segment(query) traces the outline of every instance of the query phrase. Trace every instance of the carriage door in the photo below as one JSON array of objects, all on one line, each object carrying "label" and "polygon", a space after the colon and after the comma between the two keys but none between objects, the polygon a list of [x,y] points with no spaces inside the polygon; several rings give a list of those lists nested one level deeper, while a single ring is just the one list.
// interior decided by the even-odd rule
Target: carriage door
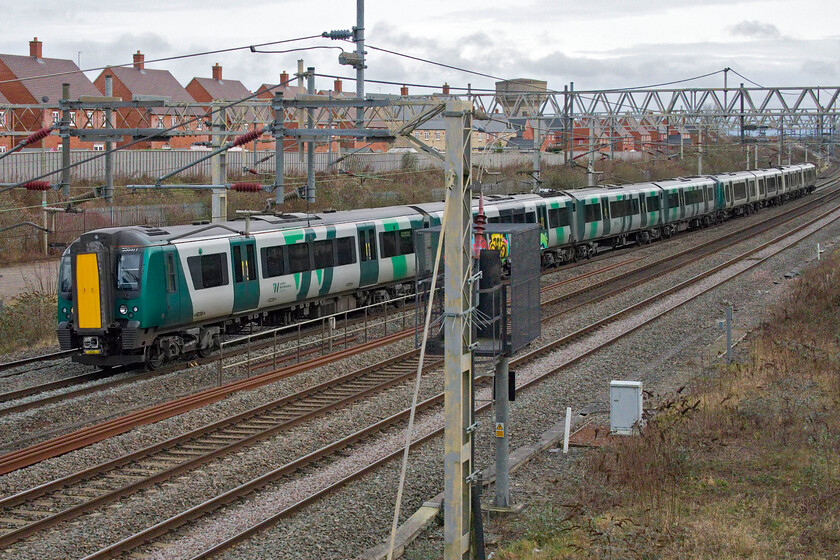
[{"label": "carriage door", "polygon": [[234,300],[233,311],[237,312],[257,308],[259,299],[259,284],[257,274],[255,243],[254,238],[231,239],[231,253],[234,284]]},{"label": "carriage door", "polygon": [[359,245],[359,257],[360,277],[359,286],[361,287],[377,283],[379,272],[376,243],[376,233],[375,226],[370,223],[364,223],[357,226]]},{"label": "carriage door", "polygon": [[165,285],[166,301],[166,317],[165,324],[174,324],[181,321],[181,304],[178,283],[177,252],[173,249],[164,252]]}]

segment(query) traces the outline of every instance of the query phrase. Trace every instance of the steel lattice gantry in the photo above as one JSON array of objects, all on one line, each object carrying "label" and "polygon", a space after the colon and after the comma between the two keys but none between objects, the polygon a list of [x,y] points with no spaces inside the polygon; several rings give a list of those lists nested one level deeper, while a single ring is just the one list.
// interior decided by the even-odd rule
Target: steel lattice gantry
[{"label": "steel lattice gantry", "polygon": [[723,130],[736,130],[742,127],[809,130],[818,133],[836,133],[840,120],[840,86],[823,87],[723,88],[601,90],[580,91],[508,92],[502,94],[479,94],[474,96],[475,105],[484,109],[487,114],[502,112],[509,116],[551,116],[572,118],[582,126],[588,126],[590,119],[613,119],[614,126],[629,125],[657,127],[667,124],[677,127],[713,127]]}]

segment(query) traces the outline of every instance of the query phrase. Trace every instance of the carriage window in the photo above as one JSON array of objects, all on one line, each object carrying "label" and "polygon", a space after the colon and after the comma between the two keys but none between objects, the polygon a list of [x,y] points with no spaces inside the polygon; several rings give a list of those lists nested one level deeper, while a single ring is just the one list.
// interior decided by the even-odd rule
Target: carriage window
[{"label": "carriage window", "polygon": [[297,244],[287,246],[290,273],[298,273],[310,270],[309,253],[309,243],[299,243]]},{"label": "carriage window", "polygon": [[590,222],[601,221],[601,207],[599,203],[594,204],[588,204],[584,205],[584,210],[585,222],[589,223]]},{"label": "carriage window", "polygon": [[744,182],[737,182],[733,184],[734,195],[735,199],[742,199],[746,198],[746,186]]},{"label": "carriage window", "polygon": [[627,199],[623,200],[610,202],[610,213],[613,219],[620,218],[640,213],[639,212],[639,208],[638,199]]},{"label": "carriage window", "polygon": [[167,253],[166,258],[166,284],[168,293],[172,293],[176,292],[177,283],[176,282],[176,274],[175,255],[172,253]]},{"label": "carriage window", "polygon": [[703,202],[703,189],[696,189],[698,190],[687,191],[684,193],[685,205],[694,204],[699,204]]},{"label": "carriage window", "polygon": [[649,212],[654,212],[660,210],[660,198],[657,196],[648,196],[647,199],[647,208]]},{"label": "carriage window", "polygon": [[410,254],[414,252],[412,230],[410,229],[396,231],[384,232],[380,234],[381,253],[383,258],[391,257]]},{"label": "carriage window", "polygon": [[216,253],[214,254],[204,255],[188,257],[187,261],[193,283],[195,289],[203,289],[221,286],[228,284],[228,273],[226,253]]},{"label": "carriage window", "polygon": [[668,194],[668,205],[669,209],[678,208],[680,205],[679,192],[672,192]]},{"label": "carriage window", "polygon": [[336,239],[336,257],[337,261],[335,265],[339,266],[352,264],[356,262],[354,251],[354,245],[352,236]]},{"label": "carriage window", "polygon": [[524,223],[526,222],[526,218],[524,213],[517,213],[513,215],[513,219],[514,223]]},{"label": "carriage window", "polygon": [[72,288],[72,272],[71,257],[68,255],[62,256],[59,273],[59,289],[62,294],[67,294],[63,297],[67,298]]},{"label": "carriage window", "polygon": [[755,198],[756,194],[756,189],[755,180],[750,180],[749,182],[750,192],[750,196]]},{"label": "carriage window", "polygon": [[126,290],[140,290],[141,273],[142,253],[138,252],[132,252],[130,253],[123,253],[119,255],[117,263],[117,273],[116,275],[117,289]]},{"label": "carriage window", "polygon": [[274,246],[272,247],[266,247],[261,249],[261,260],[263,275],[264,278],[270,278],[280,276],[286,274],[284,260],[284,246]]},{"label": "carriage window", "polygon": [[765,195],[766,191],[765,183],[765,179],[761,177],[758,181],[759,187],[759,191],[760,195]]},{"label": "carriage window", "polygon": [[570,225],[569,214],[565,208],[553,208],[548,210],[549,222],[552,228],[566,227]]},{"label": "carriage window", "polygon": [[327,240],[317,241],[313,243],[313,250],[314,268],[319,269],[330,268],[334,266],[333,240]]}]

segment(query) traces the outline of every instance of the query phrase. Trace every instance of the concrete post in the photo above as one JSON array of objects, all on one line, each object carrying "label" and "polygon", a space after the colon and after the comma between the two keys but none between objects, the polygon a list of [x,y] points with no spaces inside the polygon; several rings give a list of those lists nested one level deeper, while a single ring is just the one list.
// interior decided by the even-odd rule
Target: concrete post
[{"label": "concrete post", "polygon": [[[315,203],[315,141],[307,141],[307,172],[306,201],[309,203]],[[307,67],[307,92],[310,96],[315,94],[315,67]],[[314,109],[309,107],[306,111],[307,115],[307,128],[311,130],[315,128],[314,117]]]},{"label": "concrete post", "polygon": [[472,377],[471,340],[472,332],[471,315],[473,287],[469,280],[472,274],[471,230],[472,226],[471,199],[471,151],[472,107],[469,101],[447,100],[444,116],[446,121],[446,183],[447,189],[446,208],[447,222],[444,226],[445,272],[444,330],[445,342],[445,360],[444,383],[445,388],[444,469],[444,560],[466,560],[470,558],[471,524],[472,429]]},{"label": "concrete post", "polygon": [[597,183],[595,179],[594,166],[594,159],[595,155],[594,148],[594,118],[590,118],[589,127],[589,138],[588,145],[589,155],[587,173],[587,186],[592,187],[596,186]]},{"label": "concrete post", "polygon": [[[360,58],[361,62],[356,72],[356,79],[357,97],[360,101],[364,100],[365,94],[364,80],[365,58],[364,43],[365,45],[364,0],[357,0],[357,24],[354,30],[354,40],[356,44],[356,51]],[[357,108],[356,127],[359,129],[364,128],[364,107],[360,106]]]},{"label": "concrete post", "polygon": [[[217,222],[227,221],[227,208],[226,189],[222,187],[226,182],[226,160],[225,151],[213,156],[211,163],[211,184],[220,186],[211,190],[211,222]],[[213,122],[211,128],[212,132],[218,132],[226,130],[225,124],[226,120],[225,116],[226,112],[224,109],[213,114]],[[211,143],[215,151],[222,145],[224,140],[222,136],[214,133],[211,137]]]},{"label": "concrete post", "polygon": [[698,139],[699,143],[698,148],[698,163],[697,161],[698,169],[698,175],[703,175],[703,161],[702,163],[703,155],[703,146],[702,127],[698,129]]},{"label": "concrete post", "polygon": [[[71,163],[70,156],[70,138],[69,134],[70,120],[70,112],[69,108],[62,109],[61,124],[62,152],[62,195],[66,198],[70,196],[70,171],[69,167]],[[67,82],[62,85],[62,101],[69,101],[70,93],[70,86]]]},{"label": "concrete post", "polygon": [[532,174],[533,178],[532,191],[538,194],[540,187],[541,159],[541,118],[539,114],[537,114],[534,120],[535,125],[534,130],[534,143],[533,170]]},{"label": "concrete post", "polygon": [[[114,225],[113,193],[114,169],[114,156],[111,152],[113,149],[113,142],[106,140],[104,148],[106,152],[105,157],[105,201],[109,204],[110,214],[110,225]],[[105,77],[105,97],[113,97],[113,78],[110,74]],[[106,108],[104,114],[106,128],[113,128],[112,118],[113,112],[111,108]]]},{"label": "concrete post", "polygon": [[285,127],[285,112],[283,104],[283,92],[276,92],[274,96],[272,106],[274,113],[274,126],[273,135],[275,142],[275,178],[274,183],[275,205],[280,205],[285,201],[284,184],[284,160],[285,154],[284,149]]},{"label": "concrete post", "polygon": [[[48,228],[47,193],[43,190],[42,195],[43,226],[46,230]],[[41,142],[40,157],[40,174],[46,174],[46,151],[44,141]],[[47,231],[42,231],[42,249],[44,256],[48,255],[49,240]]]},{"label": "concrete post", "polygon": [[497,362],[495,372],[495,430],[496,434],[495,443],[495,475],[496,477],[494,506],[501,508],[506,508],[510,506],[509,489],[509,397],[508,391],[509,369],[509,357],[504,353]]}]

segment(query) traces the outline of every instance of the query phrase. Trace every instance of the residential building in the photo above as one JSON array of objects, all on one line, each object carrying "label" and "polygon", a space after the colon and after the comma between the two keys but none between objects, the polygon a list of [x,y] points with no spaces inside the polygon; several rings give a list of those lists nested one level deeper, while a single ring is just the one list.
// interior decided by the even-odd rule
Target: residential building
[{"label": "residential building", "polygon": [[[149,69],[145,67],[145,56],[138,50],[133,56],[133,67],[108,67],[93,81],[101,96],[105,90],[105,77],[111,75],[113,82],[113,95],[125,101],[161,99],[171,104],[183,103],[185,107],[183,110],[168,108],[160,108],[138,109],[130,108],[118,109],[114,124],[115,128],[155,128],[164,129],[174,126],[178,127],[172,132],[200,131],[206,128],[207,124],[203,118],[198,118],[202,112],[194,108],[185,108],[187,104],[194,104],[195,100],[168,70]],[[198,137],[194,136],[174,136],[168,140],[157,140],[139,143],[133,146],[134,149],[189,148],[192,143],[198,141],[209,141],[209,136]],[[120,146],[134,140],[126,136]]]},{"label": "residential building", "polygon": [[[70,99],[77,99],[81,96],[101,95],[72,60],[47,58],[43,58],[43,44],[36,37],[29,44],[29,56],[6,54],[0,54],[0,94],[3,98],[0,102],[13,105],[42,105],[42,107],[22,108],[7,110],[0,109],[5,125],[0,124],[0,130],[7,129],[19,132],[32,132],[59,122],[60,114],[58,103],[62,96],[62,84],[67,83],[70,88]],[[62,141],[55,132],[42,141],[27,147],[36,148],[43,146],[48,149],[58,149]],[[73,111],[71,115],[71,126],[101,126],[101,124]],[[92,144],[80,142],[78,138],[71,137],[71,149],[90,148]],[[12,138],[12,145],[16,145],[21,138]]]}]

